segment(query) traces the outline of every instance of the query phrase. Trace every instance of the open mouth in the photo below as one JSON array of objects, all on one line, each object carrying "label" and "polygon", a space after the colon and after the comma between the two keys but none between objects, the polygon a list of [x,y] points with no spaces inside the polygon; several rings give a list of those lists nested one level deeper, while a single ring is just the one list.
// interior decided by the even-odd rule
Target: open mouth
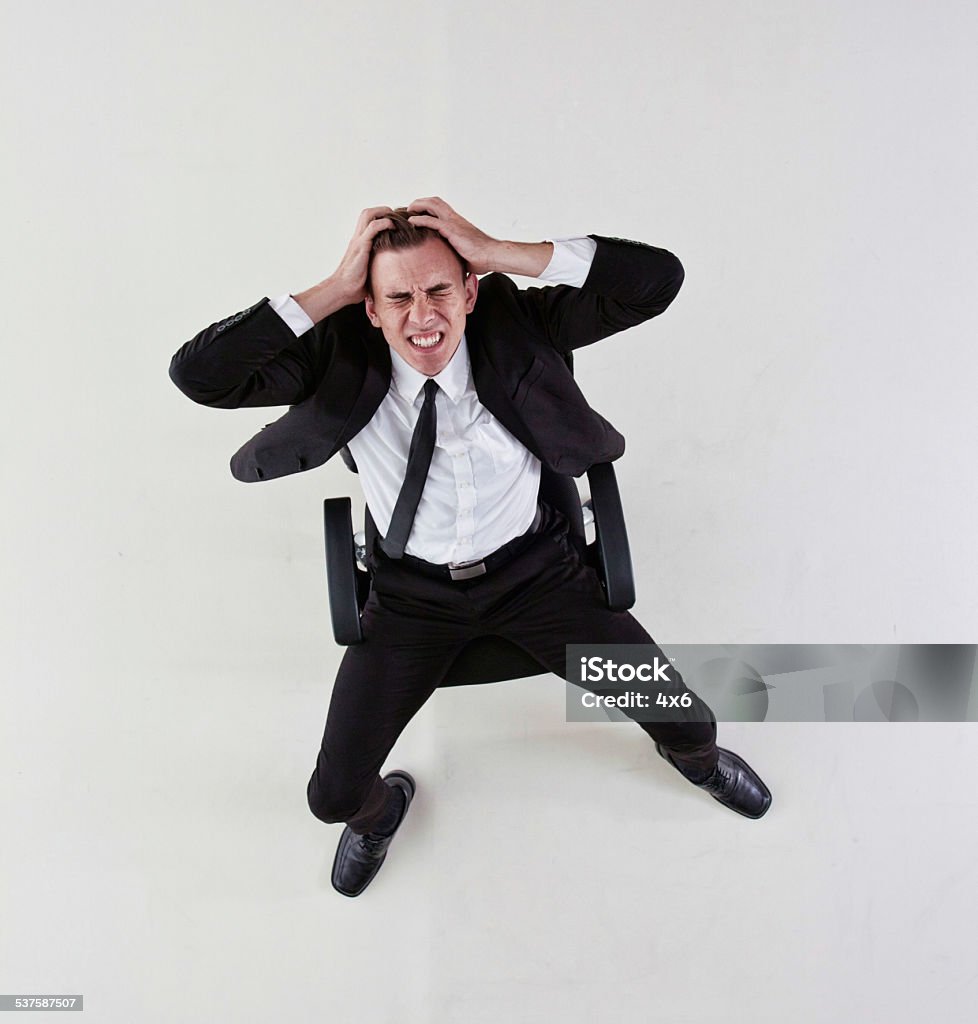
[{"label": "open mouth", "polygon": [[443,336],[442,332],[432,332],[427,334],[419,334],[410,336],[409,340],[414,347],[425,349],[429,349],[434,347],[441,341]]}]

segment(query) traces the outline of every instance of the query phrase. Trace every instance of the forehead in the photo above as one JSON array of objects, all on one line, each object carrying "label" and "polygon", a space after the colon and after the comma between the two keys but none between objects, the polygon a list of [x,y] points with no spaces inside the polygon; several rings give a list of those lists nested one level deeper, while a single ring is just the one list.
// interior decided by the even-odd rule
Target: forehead
[{"label": "forehead", "polygon": [[420,245],[406,249],[381,251],[374,256],[371,271],[372,280],[375,288],[384,291],[410,291],[416,288],[424,289],[441,282],[456,283],[462,279],[462,270],[458,259],[448,244],[438,239],[430,238]]}]

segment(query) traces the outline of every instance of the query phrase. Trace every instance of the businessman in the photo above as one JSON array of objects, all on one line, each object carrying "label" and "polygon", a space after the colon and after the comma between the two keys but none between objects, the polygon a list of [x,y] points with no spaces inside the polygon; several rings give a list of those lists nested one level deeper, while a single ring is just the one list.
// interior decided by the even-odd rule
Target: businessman
[{"label": "businessman", "polygon": [[[355,461],[379,540],[369,556],[373,583],[361,618],[364,642],[347,649],[334,684],[321,747],[307,790],[310,810],[324,822],[346,822],[333,865],[332,884],[343,895],[358,896],[374,878],[411,803],[416,783],[404,770],[379,773],[399,734],[440,683],[461,647],[478,635],[503,635],[562,677],[568,642],[645,644],[667,661],[634,616],[608,609],[596,572],[584,563],[561,514],[539,499],[540,467],[572,477],[623,454],[624,439],[584,398],[567,367],[566,354],[663,313],[683,284],[683,267],[672,253],[652,245],[598,235],[531,243],[495,239],[471,224],[440,198],[428,197],[401,208],[365,209],[335,273],[305,291],[258,303],[205,329],[179,349],[169,365],[172,381],[193,400],[212,407],[291,406],[232,456],[231,471],[239,481],[261,481],[317,467],[346,446]],[[770,791],[741,757],[716,745],[716,717],[675,671],[668,691],[690,705],[670,721],[638,721],[663,757],[693,783],[742,816],[761,818],[771,803]],[[519,290],[508,274],[538,278],[544,286]]]}]

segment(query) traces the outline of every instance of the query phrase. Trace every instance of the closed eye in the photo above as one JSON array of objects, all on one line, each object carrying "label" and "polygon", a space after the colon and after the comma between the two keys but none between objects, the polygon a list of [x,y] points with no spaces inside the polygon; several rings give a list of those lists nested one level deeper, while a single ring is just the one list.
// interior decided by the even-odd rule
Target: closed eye
[{"label": "closed eye", "polygon": [[[433,298],[443,296],[450,293],[452,289],[452,285],[448,283],[440,283],[424,290],[428,296]],[[386,297],[390,302],[397,304],[411,301],[411,293],[407,292],[401,292],[399,293],[388,293]]]}]

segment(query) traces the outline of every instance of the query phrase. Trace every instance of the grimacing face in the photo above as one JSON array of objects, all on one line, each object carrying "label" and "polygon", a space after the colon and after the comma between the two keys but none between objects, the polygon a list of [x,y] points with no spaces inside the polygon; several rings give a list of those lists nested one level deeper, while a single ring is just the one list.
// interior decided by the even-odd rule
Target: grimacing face
[{"label": "grimacing face", "polygon": [[381,329],[388,344],[414,368],[429,377],[437,374],[447,365],[458,348],[465,327],[466,315],[474,309],[479,281],[474,273],[464,277],[460,262],[453,250],[439,238],[429,238],[418,246],[399,250],[384,250],[374,255],[370,275],[371,293],[365,299],[366,313],[372,324]]}]

